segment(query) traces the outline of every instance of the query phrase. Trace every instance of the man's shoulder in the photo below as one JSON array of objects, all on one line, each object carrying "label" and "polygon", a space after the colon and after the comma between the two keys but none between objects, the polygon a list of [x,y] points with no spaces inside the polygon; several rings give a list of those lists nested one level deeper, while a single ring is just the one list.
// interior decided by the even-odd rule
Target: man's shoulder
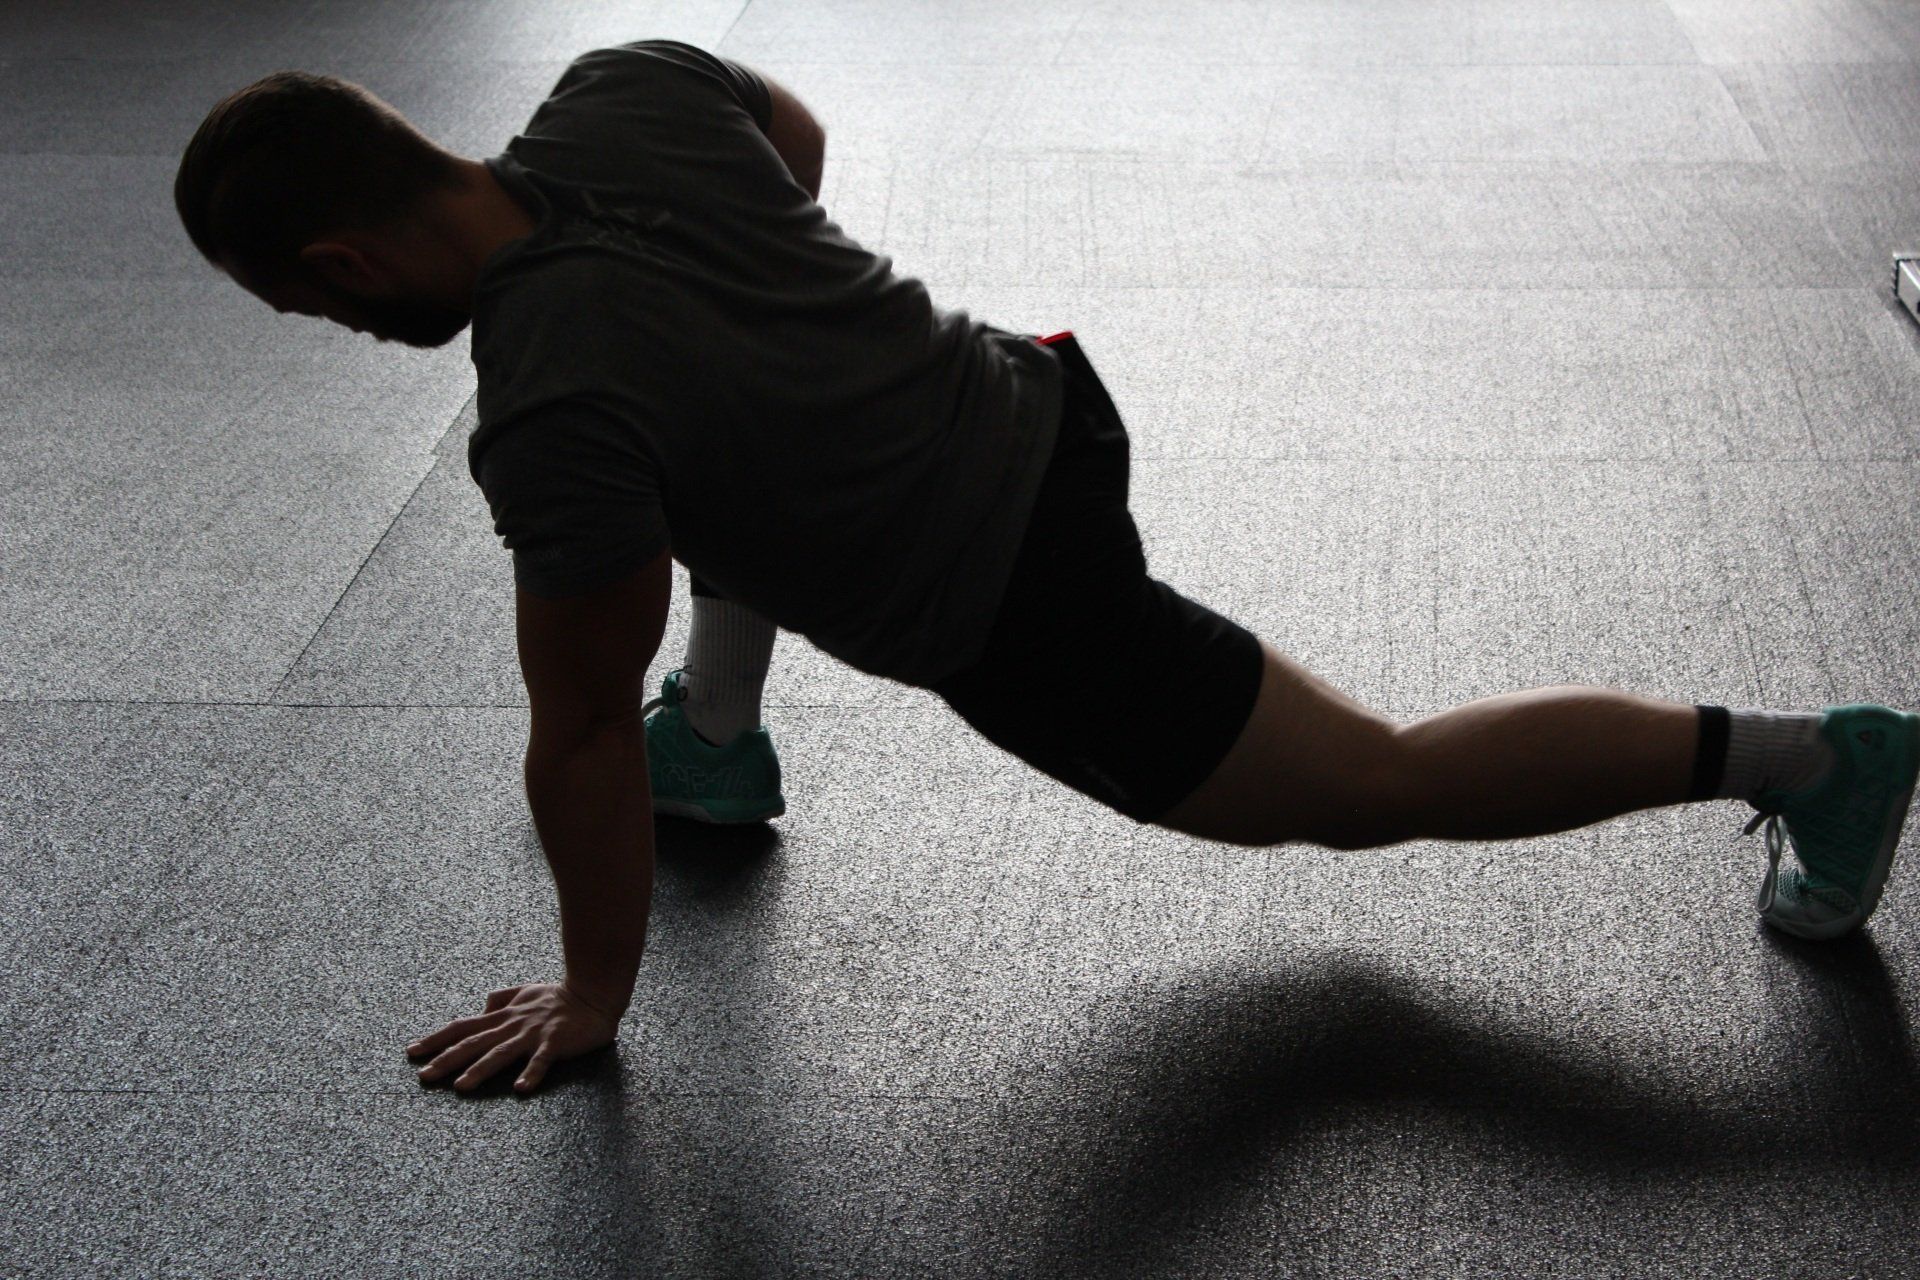
[{"label": "man's shoulder", "polygon": [[592,227],[576,219],[570,219],[543,238],[541,245],[531,246],[489,279],[489,301],[496,294],[514,299],[508,315],[500,318],[531,319],[523,300],[548,295],[571,300],[584,310],[611,306],[623,293],[645,287],[647,272],[624,259],[625,254],[602,252]]},{"label": "man's shoulder", "polygon": [[553,367],[631,357],[631,344],[651,316],[666,309],[667,299],[654,273],[596,244],[591,228],[568,229],[538,252],[527,254],[490,282],[485,298],[477,300],[473,316],[473,356],[483,375],[491,362],[508,371],[522,362],[511,357],[533,354]]}]

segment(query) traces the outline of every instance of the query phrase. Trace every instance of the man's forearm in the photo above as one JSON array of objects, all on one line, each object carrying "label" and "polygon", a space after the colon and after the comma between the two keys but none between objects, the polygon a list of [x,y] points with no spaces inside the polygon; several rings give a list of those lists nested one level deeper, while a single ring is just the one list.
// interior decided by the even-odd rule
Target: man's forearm
[{"label": "man's forearm", "polygon": [[553,873],[559,900],[568,989],[616,1017],[629,1002],[644,942],[653,881],[654,839],[644,728],[636,723],[607,731],[566,748],[529,748],[525,763],[525,783],[536,830]]}]

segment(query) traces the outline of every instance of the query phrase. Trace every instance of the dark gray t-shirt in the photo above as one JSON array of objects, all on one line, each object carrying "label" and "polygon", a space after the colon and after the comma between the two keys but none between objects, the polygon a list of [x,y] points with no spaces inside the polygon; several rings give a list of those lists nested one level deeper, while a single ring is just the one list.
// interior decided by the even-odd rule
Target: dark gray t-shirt
[{"label": "dark gray t-shirt", "polygon": [[482,265],[473,302],[472,353],[478,376],[478,425],[469,440],[469,470],[485,495],[521,588],[538,597],[577,595],[615,581],[665,549],[724,594],[864,671],[927,684],[971,662],[983,647],[1055,437],[1064,392],[1058,355],[1028,339],[934,305],[924,285],[850,239],[792,177],[761,129],[771,116],[766,86],[752,71],[686,43],[652,40],[589,52],[572,63],[520,135],[486,165],[540,220],[533,235],[504,245]]}]

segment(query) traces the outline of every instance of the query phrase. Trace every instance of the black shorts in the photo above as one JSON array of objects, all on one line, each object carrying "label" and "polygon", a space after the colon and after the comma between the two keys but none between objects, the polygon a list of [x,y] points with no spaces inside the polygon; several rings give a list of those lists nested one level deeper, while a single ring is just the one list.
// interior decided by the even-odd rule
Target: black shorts
[{"label": "black shorts", "polygon": [[1251,713],[1264,667],[1261,644],[1249,631],[1148,576],[1139,533],[1127,507],[1130,450],[1124,423],[1071,332],[1044,340],[1059,357],[1066,376],[1060,432],[984,653],[975,664],[930,686],[983,736],[1042,771],[1140,822],[1152,822],[1180,802],[1210,775],[1235,742]]}]

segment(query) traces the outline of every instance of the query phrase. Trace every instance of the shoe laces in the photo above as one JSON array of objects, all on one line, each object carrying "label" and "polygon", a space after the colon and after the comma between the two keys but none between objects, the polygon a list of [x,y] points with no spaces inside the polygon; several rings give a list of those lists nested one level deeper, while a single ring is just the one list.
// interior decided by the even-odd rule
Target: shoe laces
[{"label": "shoe laces", "polygon": [[[666,705],[668,701],[663,689],[663,693],[644,702],[641,708],[641,718],[643,722],[652,711]],[[684,696],[684,688],[676,682],[668,686],[682,695],[682,701]],[[680,669],[677,669],[669,675],[679,674]]]},{"label": "shoe laces", "polygon": [[1749,836],[1765,822],[1764,837],[1769,859],[1768,871],[1756,901],[1757,910],[1766,913],[1774,902],[1780,862],[1787,843],[1782,816],[1778,811],[1760,810],[1741,832],[1742,837]]},{"label": "shoe laces", "polygon": [[[1765,841],[1769,858],[1769,869],[1756,900],[1756,908],[1763,913],[1769,911],[1775,901],[1781,858],[1787,844],[1783,815],[1779,811],[1760,810],[1743,830],[1742,836],[1750,835],[1765,822]],[[1812,882],[1803,874],[1797,892],[1817,899],[1838,911],[1850,911],[1856,909],[1852,895]]]}]

